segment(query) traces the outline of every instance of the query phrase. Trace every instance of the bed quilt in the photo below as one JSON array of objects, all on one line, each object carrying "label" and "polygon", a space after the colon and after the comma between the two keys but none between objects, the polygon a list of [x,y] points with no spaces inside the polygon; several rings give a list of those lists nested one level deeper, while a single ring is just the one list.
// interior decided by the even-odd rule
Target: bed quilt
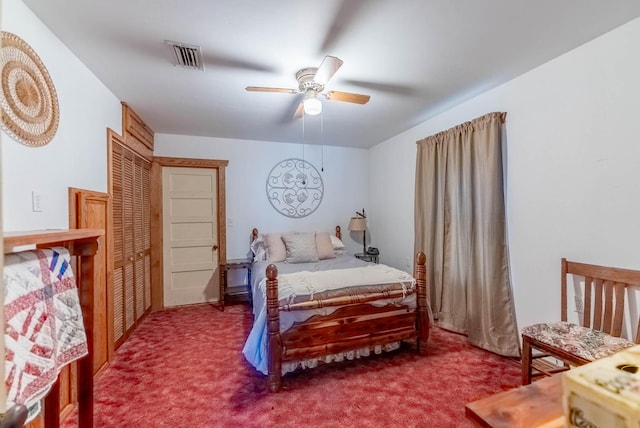
[{"label": "bed quilt", "polygon": [[25,404],[29,409],[30,420],[37,414],[39,402],[46,394],[55,381],[63,366],[88,354],[87,342],[77,288],[70,262],[68,249],[57,247],[50,249],[31,250],[5,255],[4,286],[5,344],[6,348],[5,367],[5,381],[7,388],[7,405]]}]

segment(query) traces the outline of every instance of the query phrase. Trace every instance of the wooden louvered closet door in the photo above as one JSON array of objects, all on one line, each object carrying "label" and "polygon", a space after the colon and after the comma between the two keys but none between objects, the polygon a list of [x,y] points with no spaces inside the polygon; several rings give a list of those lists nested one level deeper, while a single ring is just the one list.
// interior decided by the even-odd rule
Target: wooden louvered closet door
[{"label": "wooden louvered closet door", "polygon": [[123,176],[122,172],[123,164],[123,147],[113,141],[114,135],[111,135],[111,165],[112,169],[111,174],[112,180],[111,184],[112,204],[113,226],[113,246],[114,250],[113,257],[114,264],[113,275],[113,307],[114,341],[117,343],[121,342],[125,335],[124,320],[124,240],[123,226],[124,224],[123,191]]},{"label": "wooden louvered closet door", "polygon": [[144,280],[143,294],[144,298],[143,313],[149,311],[151,307],[151,234],[150,221],[151,203],[150,199],[151,173],[151,163],[145,162],[142,167],[143,209],[142,223],[143,233],[143,258],[142,262],[144,267],[143,282]]},{"label": "wooden louvered closet door", "polygon": [[151,256],[150,245],[150,163],[120,143],[117,137],[112,140],[112,184],[113,208],[114,270],[113,274],[114,290],[114,338],[116,346],[120,345],[151,306],[150,278],[150,260]]},{"label": "wooden louvered closet door", "polygon": [[135,290],[134,275],[134,220],[133,216],[134,204],[134,175],[135,155],[129,150],[122,148],[123,156],[123,167],[122,171],[123,183],[123,239],[124,251],[123,270],[124,282],[123,286],[124,306],[124,321],[125,331],[130,330],[133,326],[135,320],[134,305],[134,294]]},{"label": "wooden louvered closet door", "polygon": [[134,256],[134,280],[135,284],[134,297],[134,311],[136,320],[140,318],[150,306],[150,231],[149,217],[150,203],[149,198],[150,190],[149,185],[150,167],[150,163],[139,157],[134,160],[133,216]]}]

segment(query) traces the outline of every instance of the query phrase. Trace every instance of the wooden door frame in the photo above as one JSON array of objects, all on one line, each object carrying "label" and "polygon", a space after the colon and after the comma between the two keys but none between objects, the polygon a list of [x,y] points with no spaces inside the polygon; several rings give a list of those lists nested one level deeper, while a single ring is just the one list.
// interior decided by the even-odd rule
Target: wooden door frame
[{"label": "wooden door frame", "polygon": [[78,214],[78,204],[77,197],[81,196],[83,197],[95,199],[105,202],[107,210],[105,230],[105,234],[102,239],[105,247],[107,295],[106,294],[107,333],[107,364],[103,366],[96,376],[109,366],[113,358],[114,349],[113,314],[113,260],[112,205],[111,195],[107,193],[83,189],[68,187],[69,201],[69,228],[86,228],[82,223],[82,218]]},{"label": "wooden door frame", "polygon": [[164,308],[163,282],[164,278],[163,247],[164,241],[163,237],[162,168],[167,167],[204,168],[217,169],[217,212],[219,256],[218,260],[220,275],[220,281],[223,281],[224,268],[226,264],[226,220],[225,169],[228,164],[228,160],[220,160],[170,157],[154,157],[151,166],[151,180],[150,189],[151,215],[150,219],[151,233],[151,296],[152,310],[159,310]]},{"label": "wooden door frame", "polygon": [[[111,273],[112,269],[111,244],[109,240],[109,227],[111,212],[111,199],[108,193],[72,187],[68,187],[68,211],[69,229],[99,228],[104,229],[105,233],[98,241],[98,245],[103,247],[105,260],[104,271],[104,284],[94,283],[95,275],[92,279],[93,293],[95,293],[95,287],[105,286],[106,299],[104,308],[99,309],[94,294],[93,319],[94,324],[96,319],[95,315],[98,310],[104,310],[106,318],[106,331],[98,331],[93,324],[91,328],[94,338],[89,340],[93,340],[93,350],[94,354],[90,356],[94,372],[94,380],[109,366],[112,360],[114,349],[113,345],[112,282]],[[79,381],[78,364],[75,362],[67,366],[63,367],[58,376],[58,389],[60,410],[58,416],[61,421],[67,418],[78,405],[78,390],[77,386]],[[106,210],[103,224],[87,226],[87,215],[85,201],[88,200],[98,201],[103,204]],[[95,362],[95,351],[99,341],[94,340],[97,330],[100,336],[106,335],[106,361],[101,361],[98,367]],[[42,425],[47,426],[47,420],[46,415]],[[72,268],[78,273],[76,264]],[[93,274],[97,272],[98,267]]]}]

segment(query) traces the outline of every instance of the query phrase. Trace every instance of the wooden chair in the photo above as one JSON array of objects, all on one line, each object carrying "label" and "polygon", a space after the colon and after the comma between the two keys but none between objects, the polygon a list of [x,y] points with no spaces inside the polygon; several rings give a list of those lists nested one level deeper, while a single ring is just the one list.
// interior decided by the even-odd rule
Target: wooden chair
[{"label": "wooden chair", "polygon": [[[640,290],[640,271],[571,262],[563,258],[561,265],[561,322],[543,323],[525,327],[522,331],[523,348],[522,357],[522,384],[530,384],[534,377],[544,375],[549,376],[555,373],[567,370],[572,366],[578,366],[612,354],[640,342],[640,327],[635,299],[631,290],[635,288]],[[574,281],[582,296],[583,306],[583,314],[580,326],[567,321],[568,291],[567,280],[570,275],[582,277],[583,281]],[[623,330],[623,322],[631,317],[630,324],[638,328],[633,341],[621,337]],[[636,308],[635,314],[625,312],[625,296],[629,296],[631,307]],[[552,357],[563,362],[562,367],[551,362],[545,357]],[[632,336],[630,331],[627,336]]]}]

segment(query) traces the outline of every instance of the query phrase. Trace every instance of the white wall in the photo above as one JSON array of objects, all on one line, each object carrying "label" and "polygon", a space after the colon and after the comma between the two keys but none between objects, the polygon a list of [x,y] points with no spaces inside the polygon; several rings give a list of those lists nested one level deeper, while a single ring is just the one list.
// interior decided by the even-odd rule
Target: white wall
[{"label": "white wall", "polygon": [[504,111],[508,113],[506,121],[506,161],[507,211],[512,280],[519,327],[535,322],[559,319],[560,258],[565,257],[570,260],[613,266],[640,269],[640,130],[637,125],[640,115],[640,18],[617,29],[503,85],[455,107],[370,149],[370,185],[371,223],[387,263],[403,268],[413,251],[413,220],[416,141],[491,111]]},{"label": "white wall", "polygon": [[[251,230],[255,227],[261,232],[298,231],[313,231],[320,230],[333,233],[336,225],[342,226],[343,240],[349,252],[362,252],[361,234],[351,236],[347,228],[350,217],[363,208],[368,209],[368,150],[330,146],[303,145],[275,142],[253,141],[163,134],[155,134],[154,156],[162,156],[229,160],[226,173],[227,258],[237,258],[246,256],[249,250]],[[266,195],[266,178],[276,163],[287,158],[302,158],[306,159],[320,171],[323,157],[325,171],[321,173],[324,185],[324,197],[318,209],[306,217],[294,219],[279,214],[270,204]]]},{"label": "white wall", "polygon": [[[48,145],[41,147],[28,147],[17,142],[3,132],[2,136],[3,214],[3,228],[7,231],[68,227],[68,187],[75,187],[105,192],[107,188],[107,161],[106,128],[110,127],[121,132],[121,103],[61,42],[27,7],[21,0],[3,0],[0,26],[2,30],[12,32],[27,42],[39,56],[49,72],[56,88],[60,110],[60,120],[57,134]],[[41,193],[43,200],[43,212],[32,212],[31,194],[34,190]]]}]

